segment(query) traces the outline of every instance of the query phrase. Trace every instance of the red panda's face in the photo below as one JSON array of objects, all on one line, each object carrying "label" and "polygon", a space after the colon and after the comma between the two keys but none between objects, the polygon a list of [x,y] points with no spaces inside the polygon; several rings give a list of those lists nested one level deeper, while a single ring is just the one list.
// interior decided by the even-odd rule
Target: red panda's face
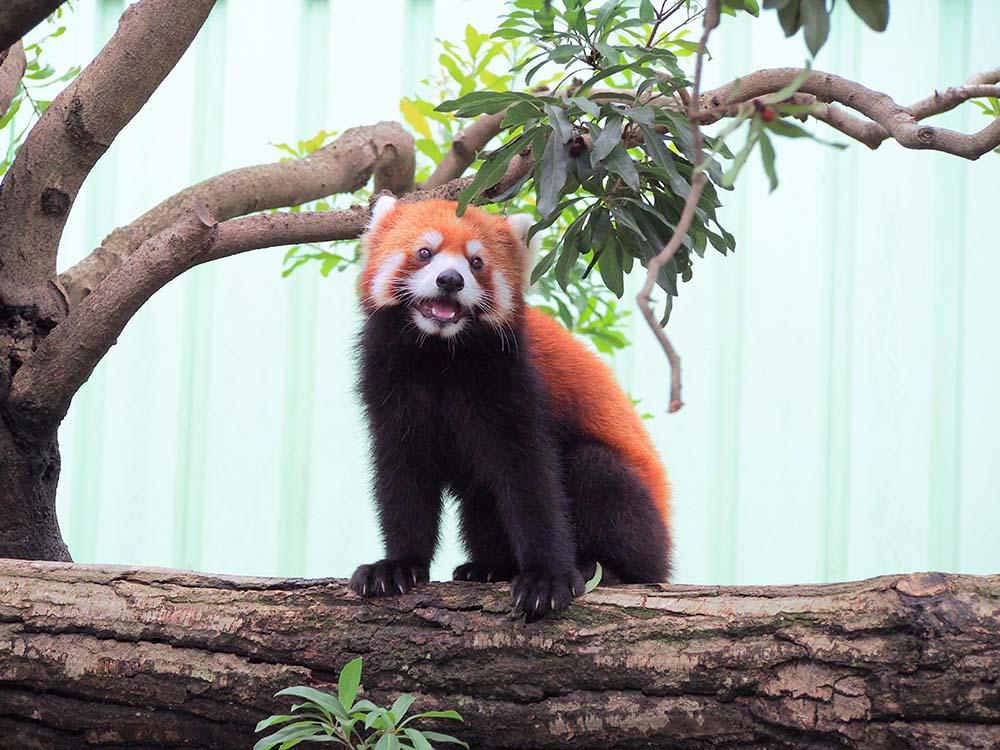
[{"label": "red panda's face", "polygon": [[382,197],[376,202],[371,223],[364,239],[366,249],[365,264],[361,279],[362,304],[366,310],[395,306],[405,306],[415,327],[424,334],[451,338],[472,327],[488,325],[498,329],[510,324],[523,302],[523,285],[531,260],[521,238],[531,222],[530,217],[513,217],[509,220],[471,207],[460,218],[455,215],[456,203],[447,201],[427,201],[403,204],[390,197]]}]

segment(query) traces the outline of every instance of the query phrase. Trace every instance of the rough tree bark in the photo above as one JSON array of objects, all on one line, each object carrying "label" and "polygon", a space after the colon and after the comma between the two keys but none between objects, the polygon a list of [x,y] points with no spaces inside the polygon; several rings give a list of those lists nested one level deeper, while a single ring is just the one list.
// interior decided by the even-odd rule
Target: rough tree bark
[{"label": "rough tree bark", "polygon": [[346,660],[363,655],[365,695],[383,701],[403,691],[414,693],[423,709],[455,707],[467,720],[455,733],[479,750],[494,748],[714,748],[749,749],[861,748],[890,750],[1000,747],[1000,578],[919,574],[832,585],[736,588],[675,586],[600,588],[575,604],[563,619],[527,625],[510,617],[506,586],[436,583],[404,597],[362,602],[341,581],[234,578],[171,571],[0,561],[0,735],[19,750],[67,750],[125,748],[250,749],[256,721],[289,708],[272,693],[296,683],[330,687]]}]

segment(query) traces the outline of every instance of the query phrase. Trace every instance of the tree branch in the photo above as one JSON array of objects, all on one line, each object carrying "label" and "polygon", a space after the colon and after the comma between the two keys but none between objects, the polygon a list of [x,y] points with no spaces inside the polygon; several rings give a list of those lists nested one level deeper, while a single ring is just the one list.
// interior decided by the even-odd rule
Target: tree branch
[{"label": "tree branch", "polygon": [[445,727],[476,750],[520,748],[667,748],[755,750],[996,748],[1000,743],[1000,577],[922,573],[824,585],[719,587],[667,585],[603,587],[577,600],[562,618],[526,625],[511,617],[507,586],[435,582],[404,596],[362,601],[341,580],[234,577],[158,569],[0,561],[0,732],[11,748],[136,750],[155,747],[197,750],[248,750],[256,739],[254,724],[273,713],[285,713],[293,699],[272,697],[279,689],[304,684],[335,693],[338,671],[353,657],[364,655],[361,697],[387,706],[403,691],[418,696],[414,711],[458,709],[466,721]]},{"label": "tree branch", "polygon": [[[671,384],[668,410],[673,413],[683,407],[680,359],[664,329],[657,319],[652,308],[651,295],[662,268],[669,263],[687,235],[707,180],[704,170],[696,169],[692,176],[691,188],[674,231],[664,248],[648,262],[646,279],[637,297],[637,303],[647,323],[659,342],[671,367]],[[704,9],[703,30],[696,56],[695,73],[691,95],[688,99],[688,118],[691,124],[693,137],[692,163],[700,166],[704,160],[702,135],[700,129],[700,89],[703,65],[709,36],[720,20],[720,0],[708,0]]]},{"label": "tree branch", "polygon": [[60,275],[60,281],[66,290],[71,307],[76,305],[144,241],[175,223],[196,203],[204,206],[219,222],[257,211],[297,205],[334,194],[353,192],[362,188],[374,174],[376,191],[385,189],[400,195],[413,189],[414,159],[413,138],[396,122],[382,122],[375,125],[350,128],[332,143],[303,158],[237,169],[217,176],[177,193],[131,223],[112,232],[91,254]]},{"label": "tree branch", "polygon": [[[1000,68],[975,75],[965,84],[938,92],[907,107],[901,106],[887,94],[869,89],[861,84],[829,73],[814,70],[798,89],[799,103],[819,102],[823,104],[815,116],[873,149],[889,137],[909,149],[935,150],[974,160],[1000,146],[1000,117],[975,134],[963,134],[949,129],[919,124],[920,120],[953,109],[970,98],[1000,95]],[[775,93],[796,80],[803,70],[794,68],[778,68],[757,71],[700,96],[700,124],[708,124],[732,113],[736,105]],[[867,120],[851,115],[837,104],[862,114]]]},{"label": "tree branch", "polygon": [[464,172],[475,160],[478,154],[500,131],[500,126],[505,116],[506,110],[495,114],[481,116],[469,126],[455,136],[450,149],[429,177],[418,186],[422,189],[433,189],[461,176]]},{"label": "tree branch", "polygon": [[0,52],[12,46],[63,4],[66,0],[4,0],[0,7]]},{"label": "tree branch", "polygon": [[22,43],[18,40],[10,49],[0,55],[0,119],[6,114],[18,90],[26,68],[26,60]]},{"label": "tree branch", "polygon": [[38,436],[47,436],[53,432],[68,410],[72,398],[116,340],[127,322],[153,293],[188,268],[196,264],[197,256],[207,249],[217,230],[215,223],[203,209],[191,211],[172,227],[149,239],[106,278],[98,288],[70,312],[69,316],[48,334],[31,357],[17,372],[11,385],[8,403],[8,421],[14,421],[19,430]]},{"label": "tree branch", "polygon": [[82,183],[123,127],[133,118],[190,45],[216,0],[141,0],[124,11],[115,34],[89,66],[53,102],[30,133],[3,180],[0,201],[0,282],[21,286],[43,284],[55,275],[56,251],[66,220]]}]

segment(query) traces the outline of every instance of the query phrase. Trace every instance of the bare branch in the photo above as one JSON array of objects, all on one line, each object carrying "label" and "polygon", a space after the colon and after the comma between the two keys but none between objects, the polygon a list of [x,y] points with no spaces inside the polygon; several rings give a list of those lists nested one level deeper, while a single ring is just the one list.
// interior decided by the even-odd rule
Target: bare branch
[{"label": "bare branch", "polygon": [[26,60],[22,44],[19,40],[8,50],[0,54],[0,118],[6,114],[17,92],[26,68]]},{"label": "bare branch", "polygon": [[13,45],[65,2],[65,0],[4,0],[0,7],[0,51],[7,49]]},{"label": "bare branch", "polygon": [[95,251],[59,276],[73,307],[94,289],[104,278],[147,239],[175,223],[196,203],[205,206],[218,220],[223,221],[257,211],[296,205],[335,194],[353,192],[363,187],[374,173],[376,191],[384,188],[400,195],[412,189],[414,164],[413,138],[396,122],[382,122],[375,125],[348,129],[335,141],[304,158],[243,168],[219,175],[180,192],[164,201],[133,222],[112,232]]},{"label": "bare branch", "polygon": [[455,136],[450,149],[426,181],[418,185],[422,189],[433,189],[461,176],[464,172],[475,160],[478,154],[500,131],[500,126],[507,112],[503,111],[495,114],[481,116],[468,127]]},{"label": "bare branch", "polygon": [[[646,278],[636,300],[644,317],[662,347],[671,367],[671,381],[669,410],[672,414],[682,408],[680,359],[666,333],[654,314],[651,301],[651,294],[662,269],[671,260],[686,236],[690,227],[707,180],[704,171],[695,171],[692,177],[691,188],[674,231],[664,248],[648,262]],[[688,101],[688,118],[692,127],[694,146],[694,164],[699,165],[704,161],[703,140],[699,125],[700,89],[704,57],[706,52],[708,39],[713,29],[718,25],[720,17],[720,0],[708,0],[704,9],[703,32],[698,47],[692,93]]]},{"label": "bare branch", "polygon": [[[798,95],[809,95],[827,106],[820,109],[817,117],[872,148],[890,137],[906,148],[940,151],[972,160],[976,159],[1000,145],[1000,120],[995,120],[977,133],[965,134],[948,129],[920,124],[920,120],[952,109],[971,98],[983,96],[1000,96],[1000,86],[995,85],[1000,78],[1000,68],[973,76],[965,85],[950,88],[918,102],[908,108],[900,105],[887,94],[869,89],[860,84],[829,73],[814,70],[798,89]],[[700,124],[707,124],[731,113],[734,105],[772,94],[796,80],[803,70],[794,68],[777,68],[758,71],[702,95],[700,99]],[[868,120],[858,118],[837,107],[835,103],[864,115]]]},{"label": "bare branch", "polygon": [[56,251],[69,211],[85,178],[122,129],[134,117],[188,47],[214,5],[215,0],[142,0],[125,9],[116,32],[94,61],[54,101],[31,132],[5,177],[0,192],[0,280],[22,285],[43,283],[55,274]]}]

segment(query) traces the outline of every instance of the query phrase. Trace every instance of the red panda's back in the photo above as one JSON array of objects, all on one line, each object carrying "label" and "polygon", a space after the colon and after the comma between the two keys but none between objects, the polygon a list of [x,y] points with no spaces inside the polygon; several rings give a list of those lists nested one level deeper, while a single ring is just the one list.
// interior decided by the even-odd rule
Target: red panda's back
[{"label": "red panda's back", "polygon": [[630,400],[617,383],[611,371],[596,355],[589,351],[558,323],[541,311],[528,307],[525,311],[525,326],[536,364],[558,418],[579,430],[582,435],[604,443],[619,451],[649,489],[664,519],[669,521],[669,504],[670,494],[665,472],[651,440]]}]

